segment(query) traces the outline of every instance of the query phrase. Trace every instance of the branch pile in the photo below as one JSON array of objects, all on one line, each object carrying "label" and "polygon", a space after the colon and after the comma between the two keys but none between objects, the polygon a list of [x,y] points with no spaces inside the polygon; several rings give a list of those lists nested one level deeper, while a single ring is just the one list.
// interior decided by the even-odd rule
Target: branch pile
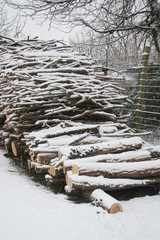
[{"label": "branch pile", "polygon": [[5,143],[6,152],[11,153],[16,157],[21,157],[28,162],[28,169],[44,176],[48,184],[64,183],[66,192],[84,190],[91,191],[99,188],[105,191],[124,189],[147,185],[156,185],[160,180],[160,153],[158,148],[146,145],[137,133],[136,133],[126,125],[126,116],[121,116],[121,110],[129,100],[127,97],[120,93],[122,91],[117,84],[111,83],[108,76],[104,75],[100,68],[94,65],[93,61],[77,53],[73,52],[71,48],[58,41],[22,40],[17,41],[9,39],[1,38],[0,47],[0,71],[1,75],[0,80],[0,107],[1,111],[0,118],[0,125],[3,126],[3,135],[1,132],[1,138]]}]

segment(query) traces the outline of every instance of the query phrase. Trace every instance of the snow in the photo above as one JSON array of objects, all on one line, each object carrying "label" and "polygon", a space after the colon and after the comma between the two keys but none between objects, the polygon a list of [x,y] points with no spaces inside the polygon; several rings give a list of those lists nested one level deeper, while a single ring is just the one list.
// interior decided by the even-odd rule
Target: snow
[{"label": "snow", "polygon": [[4,151],[0,151],[0,226],[0,239],[3,240],[35,240],[54,240],[52,239],[61,240],[67,239],[74,240],[76,239],[81,240],[104,240],[108,239],[117,240],[151,240],[158,240],[160,237],[160,230],[159,226],[160,216],[160,210],[159,206],[160,198],[160,194],[155,196],[148,196],[141,198],[137,198],[127,201],[120,201],[124,212],[111,215],[107,213],[107,212],[88,203],[86,204],[76,204],[68,200],[66,195],[60,194],[55,194],[48,189],[35,183],[18,168],[14,166],[13,162],[3,156]]}]

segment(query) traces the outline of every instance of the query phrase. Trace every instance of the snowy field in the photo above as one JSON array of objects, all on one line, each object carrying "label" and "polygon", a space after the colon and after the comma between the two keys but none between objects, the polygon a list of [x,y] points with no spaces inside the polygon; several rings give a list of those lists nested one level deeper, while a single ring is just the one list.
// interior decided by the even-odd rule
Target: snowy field
[{"label": "snowy field", "polygon": [[55,195],[55,194],[46,188],[35,183],[27,176],[22,173],[21,170],[14,166],[10,160],[2,155],[5,153],[0,149],[0,240],[65,240],[128,240],[160,240],[160,194],[152,197],[147,196],[142,198],[136,198],[129,201],[121,201],[123,212],[111,215],[100,208],[94,207],[90,204],[75,204],[67,199],[67,196],[60,194]]}]

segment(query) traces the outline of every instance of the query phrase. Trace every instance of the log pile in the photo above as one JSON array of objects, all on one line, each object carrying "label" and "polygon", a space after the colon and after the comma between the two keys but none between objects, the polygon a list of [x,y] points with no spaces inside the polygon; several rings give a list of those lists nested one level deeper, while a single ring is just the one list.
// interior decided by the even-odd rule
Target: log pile
[{"label": "log pile", "polygon": [[39,175],[43,175],[48,185],[52,185],[63,184],[67,193],[79,191],[92,191],[98,188],[107,191],[131,188],[135,187],[151,185],[156,186],[160,181],[160,155],[158,147],[151,146],[143,141],[141,137],[142,134],[138,134],[128,127],[126,117],[121,114],[121,111],[129,101],[128,97],[122,94],[122,89],[117,85],[117,81],[115,78],[115,84],[110,82],[109,77],[105,76],[101,70],[95,65],[93,61],[72,51],[71,47],[65,45],[58,41],[41,41],[36,39],[28,40],[14,40],[1,37],[0,48],[0,125],[3,129],[1,133],[0,137],[4,142],[7,153],[11,153],[16,157],[20,157],[27,162],[29,170]]}]

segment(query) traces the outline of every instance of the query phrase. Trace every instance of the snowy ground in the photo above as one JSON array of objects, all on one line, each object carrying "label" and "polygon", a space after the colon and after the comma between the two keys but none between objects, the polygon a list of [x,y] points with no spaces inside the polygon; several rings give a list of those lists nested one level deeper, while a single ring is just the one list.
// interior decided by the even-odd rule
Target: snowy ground
[{"label": "snowy ground", "polygon": [[12,162],[7,158],[3,156],[4,152],[0,149],[0,240],[53,240],[51,239],[60,240],[68,239],[71,240],[122,240],[160,240],[160,195],[150,197],[136,198],[129,201],[122,201],[123,212],[112,215],[107,213],[100,208],[96,208],[89,204],[75,204],[67,199],[67,196],[60,194],[55,195],[54,193],[42,186],[39,186],[28,177],[22,173],[17,167],[13,166]]}]

